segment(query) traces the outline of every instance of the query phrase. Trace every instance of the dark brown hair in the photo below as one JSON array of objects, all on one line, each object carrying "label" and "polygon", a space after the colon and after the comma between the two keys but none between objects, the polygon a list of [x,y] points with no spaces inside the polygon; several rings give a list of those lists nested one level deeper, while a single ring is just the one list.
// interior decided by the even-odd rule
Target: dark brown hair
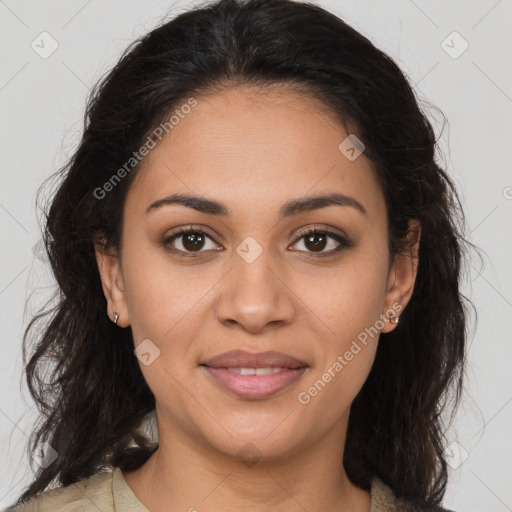
[{"label": "dark brown hair", "polygon": [[[155,408],[155,400],[142,375],[134,352],[131,329],[117,327],[110,321],[95,258],[94,242],[104,235],[110,248],[120,248],[124,199],[140,165],[136,166],[101,199],[97,192],[136,152],[155,128],[187,97],[235,84],[284,84],[306,90],[352,129],[365,146],[365,156],[372,161],[387,204],[390,256],[406,251],[405,236],[410,218],[420,220],[422,229],[418,272],[414,292],[395,330],[381,336],[375,361],[367,380],[352,404],[344,458],[346,472],[353,483],[368,490],[373,476],[378,476],[401,497],[426,507],[441,503],[447,484],[442,413],[459,402],[463,381],[469,300],[461,294],[460,287],[467,241],[463,238],[464,216],[455,187],[435,156],[438,140],[409,82],[392,59],[346,23],[317,5],[287,0],[223,0],[182,13],[130,44],[115,67],[90,91],[82,141],[67,165],[57,173],[60,183],[45,213],[44,243],[58,289],[56,305],[46,304],[28,326],[23,339],[23,357],[29,389],[44,419],[31,436],[30,453],[47,442],[59,455],[48,467],[38,467],[35,479],[16,503],[39,494],[51,484],[69,485],[111,466],[128,471],[140,467],[157,447],[139,430],[144,417]],[[27,344],[30,332],[35,341],[30,355]]]}]

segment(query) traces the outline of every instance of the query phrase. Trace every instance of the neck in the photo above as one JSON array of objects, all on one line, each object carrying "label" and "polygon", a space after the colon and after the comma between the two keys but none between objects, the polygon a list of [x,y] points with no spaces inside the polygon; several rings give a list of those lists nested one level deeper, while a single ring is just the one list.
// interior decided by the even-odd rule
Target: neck
[{"label": "neck", "polygon": [[251,444],[241,451],[247,455],[241,460],[217,450],[200,438],[177,428],[170,428],[164,435],[160,432],[159,447],[142,467],[130,473],[124,473],[125,481],[145,507],[154,512],[173,510],[199,511],[234,510],[245,510],[253,512],[265,512],[272,508],[284,511],[314,510],[319,512],[336,511],[368,512],[370,508],[370,494],[350,483],[343,466],[343,449],[345,434],[333,431],[326,435],[318,442],[306,447],[302,446],[294,453],[283,455],[278,459],[268,460],[264,457],[251,459]]}]

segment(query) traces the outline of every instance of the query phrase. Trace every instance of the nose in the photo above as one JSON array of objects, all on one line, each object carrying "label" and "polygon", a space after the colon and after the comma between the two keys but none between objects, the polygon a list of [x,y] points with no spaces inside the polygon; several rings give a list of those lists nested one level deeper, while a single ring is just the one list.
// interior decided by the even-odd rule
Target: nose
[{"label": "nose", "polygon": [[285,262],[279,263],[272,260],[269,250],[265,250],[252,262],[235,253],[231,259],[232,269],[221,282],[219,297],[216,304],[217,312],[217,320],[227,326],[237,326],[250,333],[258,333],[280,325],[286,325],[292,323],[296,310],[293,299],[294,294],[287,284]]}]

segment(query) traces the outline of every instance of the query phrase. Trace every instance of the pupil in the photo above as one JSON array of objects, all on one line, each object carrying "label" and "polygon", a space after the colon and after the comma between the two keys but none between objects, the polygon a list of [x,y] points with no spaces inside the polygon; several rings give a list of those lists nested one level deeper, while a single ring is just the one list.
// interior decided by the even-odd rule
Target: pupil
[{"label": "pupil", "polygon": [[188,250],[192,250],[196,249],[201,248],[200,246],[203,241],[203,235],[199,233],[192,233],[194,234],[189,234],[185,236],[184,247]]},{"label": "pupil", "polygon": [[[318,238],[322,239],[322,241],[318,242],[318,241],[312,244],[313,249],[320,249],[320,251],[325,248],[325,244],[326,238],[323,234],[313,233],[315,234],[308,235],[306,238],[306,243],[305,241],[306,247],[313,239]],[[308,249],[310,248],[309,246]]]}]

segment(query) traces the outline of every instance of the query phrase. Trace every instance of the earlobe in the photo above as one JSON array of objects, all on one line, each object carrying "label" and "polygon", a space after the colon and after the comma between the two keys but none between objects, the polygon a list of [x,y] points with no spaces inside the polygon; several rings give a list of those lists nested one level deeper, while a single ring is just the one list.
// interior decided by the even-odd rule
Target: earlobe
[{"label": "earlobe", "polygon": [[95,244],[95,252],[98,269],[102,285],[103,292],[107,301],[107,311],[105,312],[113,322],[122,327],[128,326],[129,322],[124,291],[124,286],[122,272],[118,255],[115,251],[107,249],[104,238]]},{"label": "earlobe", "polygon": [[421,223],[416,219],[409,220],[409,228],[407,236],[409,244],[409,250],[407,254],[396,254],[392,268],[390,272],[388,283],[388,289],[386,299],[386,311],[385,315],[387,319],[384,327],[381,332],[389,332],[396,328],[397,322],[395,320],[403,311],[410,300],[413,293],[419,262],[419,247],[421,236]]}]

